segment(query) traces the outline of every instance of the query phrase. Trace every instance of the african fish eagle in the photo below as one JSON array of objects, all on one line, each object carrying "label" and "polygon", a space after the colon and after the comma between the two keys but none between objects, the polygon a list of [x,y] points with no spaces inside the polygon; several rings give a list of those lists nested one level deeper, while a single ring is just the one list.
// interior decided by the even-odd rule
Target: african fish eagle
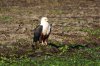
[{"label": "african fish eagle", "polygon": [[40,22],[40,26],[39,24],[34,30],[34,33],[33,42],[39,42],[43,44],[41,45],[47,45],[49,43],[47,43],[49,35],[50,35],[51,31],[51,26],[48,22],[48,18],[46,17],[42,17]]}]

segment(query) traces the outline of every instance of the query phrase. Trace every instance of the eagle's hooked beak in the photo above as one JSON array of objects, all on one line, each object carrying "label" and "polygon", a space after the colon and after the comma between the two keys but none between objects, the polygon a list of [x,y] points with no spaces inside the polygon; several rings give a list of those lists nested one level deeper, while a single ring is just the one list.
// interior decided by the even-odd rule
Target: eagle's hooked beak
[{"label": "eagle's hooked beak", "polygon": [[46,22],[48,22],[48,19],[45,19]]}]

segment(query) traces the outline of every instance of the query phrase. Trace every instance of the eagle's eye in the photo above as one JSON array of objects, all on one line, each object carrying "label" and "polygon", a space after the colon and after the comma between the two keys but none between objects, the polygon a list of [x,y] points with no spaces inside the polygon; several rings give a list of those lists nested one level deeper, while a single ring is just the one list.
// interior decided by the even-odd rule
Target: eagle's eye
[{"label": "eagle's eye", "polygon": [[45,21],[48,21],[48,19],[45,19]]}]

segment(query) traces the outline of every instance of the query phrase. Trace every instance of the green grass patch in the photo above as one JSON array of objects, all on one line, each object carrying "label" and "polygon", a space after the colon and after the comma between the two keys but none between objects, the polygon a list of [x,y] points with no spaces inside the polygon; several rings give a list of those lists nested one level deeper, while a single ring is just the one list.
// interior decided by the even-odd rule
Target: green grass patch
[{"label": "green grass patch", "polygon": [[66,52],[66,55],[58,55],[48,56],[46,55],[38,57],[28,57],[24,56],[26,57],[15,58],[11,59],[12,58],[7,59],[9,58],[1,57],[0,60],[0,66],[100,66],[100,53],[98,51],[100,51],[99,48],[100,50],[100,47],[96,48],[90,48],[80,49],[73,52]]},{"label": "green grass patch", "polygon": [[83,29],[82,30],[82,31],[87,32],[92,35],[99,36],[100,36],[100,29],[93,29],[85,28]]},{"label": "green grass patch", "polygon": [[14,19],[10,16],[0,16],[0,21],[3,23],[8,23],[12,22],[12,19]]},{"label": "green grass patch", "polygon": [[54,15],[58,14],[62,14],[63,12],[64,11],[60,10],[54,9],[56,10],[52,10],[48,11],[51,13],[49,14],[56,14]]}]

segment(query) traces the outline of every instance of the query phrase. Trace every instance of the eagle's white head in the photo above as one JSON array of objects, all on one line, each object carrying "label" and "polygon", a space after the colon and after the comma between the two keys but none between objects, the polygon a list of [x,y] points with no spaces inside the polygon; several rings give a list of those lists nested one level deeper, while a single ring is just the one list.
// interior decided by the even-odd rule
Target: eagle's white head
[{"label": "eagle's white head", "polygon": [[51,30],[50,24],[48,22],[48,18],[46,17],[42,17],[41,20],[41,24],[39,24],[43,26],[42,34],[43,32],[44,35],[48,35],[50,32],[50,28]]},{"label": "eagle's white head", "polygon": [[44,23],[48,23],[48,18],[46,17],[42,17],[41,20],[41,25],[46,24]]}]

